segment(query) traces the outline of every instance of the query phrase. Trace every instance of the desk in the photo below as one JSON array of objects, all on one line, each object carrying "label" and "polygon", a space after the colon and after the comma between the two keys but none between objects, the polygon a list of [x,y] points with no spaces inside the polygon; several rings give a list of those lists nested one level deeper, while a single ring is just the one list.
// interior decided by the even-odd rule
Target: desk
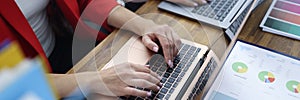
[{"label": "desk", "polygon": [[259,45],[278,51],[295,57],[300,58],[300,41],[286,37],[278,35],[272,33],[264,32],[259,27],[259,25],[264,16],[264,15],[268,9],[269,5],[271,4],[272,0],[265,0],[263,4],[253,11],[242,30],[238,37],[240,39]]},{"label": "desk", "polygon": [[[286,53],[286,54],[300,58],[300,41],[281,36],[266,32],[261,31],[259,27],[260,22],[264,16],[264,15],[272,1],[273,0],[265,0],[258,8],[254,10],[250,16],[241,32],[238,37],[240,39],[256,44],[273,49],[280,52]],[[88,71],[94,71],[98,69],[103,67],[118,51],[122,46],[133,34],[129,32],[123,32],[120,35],[118,31],[115,31],[110,35],[96,47],[86,56],[74,66],[75,67],[68,72],[69,73]],[[136,13],[140,15],[150,13],[157,13],[166,15],[171,17],[175,19],[179,22],[186,27],[187,31],[188,31],[194,36],[195,42],[208,45],[207,38],[204,38],[199,35],[199,31],[203,28],[211,32],[221,32],[218,30],[214,29],[215,27],[203,24],[201,25],[193,20],[164,11],[158,9],[157,6],[160,1],[158,0],[150,0],[142,6]],[[225,38],[221,38],[222,41],[229,41]],[[156,16],[151,16],[154,17],[154,21]],[[228,42],[224,43],[228,45]],[[216,54],[219,55],[221,54]]]}]

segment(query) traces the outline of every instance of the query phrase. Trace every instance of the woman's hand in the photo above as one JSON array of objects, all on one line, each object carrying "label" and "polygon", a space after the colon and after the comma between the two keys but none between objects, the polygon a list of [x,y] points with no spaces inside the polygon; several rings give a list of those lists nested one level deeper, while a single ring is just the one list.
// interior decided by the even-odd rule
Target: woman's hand
[{"label": "woman's hand", "polygon": [[140,90],[134,87],[146,88],[154,91],[158,91],[159,90],[161,85],[160,80],[161,78],[156,73],[152,72],[149,68],[149,66],[141,65],[129,63],[124,63],[104,70],[102,70],[98,73],[92,72],[87,72],[77,75],[77,78],[79,78],[79,81],[85,81],[83,82],[79,82],[84,84],[83,86],[87,88],[89,98],[97,97],[97,95],[101,97],[102,96],[112,97],[121,96],[133,95],[134,96],[146,97],[151,95],[151,92],[149,91]]},{"label": "woman's hand", "polygon": [[[108,19],[108,23],[113,26],[123,29],[131,31],[137,34],[138,35],[142,36],[144,45],[151,50],[155,52],[156,52],[160,49],[162,49],[166,61],[169,65],[170,67],[174,66],[172,62],[174,57],[177,53],[179,48],[180,48],[181,42],[179,37],[174,31],[172,28],[166,25],[159,25],[153,22],[153,21],[139,16],[123,7],[118,6],[116,7],[115,7]],[[162,48],[159,48],[158,44],[155,43],[156,41],[159,42]],[[125,16],[119,16],[121,15],[127,15]]]},{"label": "woman's hand", "polygon": [[167,25],[158,25],[154,24],[154,25],[150,27],[145,30],[144,35],[142,35],[142,41],[147,48],[155,52],[158,52],[159,48],[160,49],[157,43],[155,42],[159,42],[162,48],[165,59],[165,60],[172,69],[173,65],[173,60],[176,55],[177,55],[178,51],[180,48],[181,42],[179,36],[175,33],[173,29]]}]

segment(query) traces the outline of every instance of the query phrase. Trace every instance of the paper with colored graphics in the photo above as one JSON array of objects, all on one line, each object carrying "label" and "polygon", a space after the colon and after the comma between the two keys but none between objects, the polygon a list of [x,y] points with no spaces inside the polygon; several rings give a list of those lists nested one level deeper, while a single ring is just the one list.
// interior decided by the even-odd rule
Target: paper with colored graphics
[{"label": "paper with colored graphics", "polygon": [[285,36],[296,39],[300,40],[300,0],[274,0],[271,5],[263,20],[260,25],[261,28],[262,26],[263,31],[271,32],[272,33]]}]

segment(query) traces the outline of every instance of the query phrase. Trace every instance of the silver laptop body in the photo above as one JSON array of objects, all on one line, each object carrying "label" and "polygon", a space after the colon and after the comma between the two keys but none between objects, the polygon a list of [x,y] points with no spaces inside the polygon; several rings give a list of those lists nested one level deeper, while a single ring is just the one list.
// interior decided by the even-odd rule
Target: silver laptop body
[{"label": "silver laptop body", "polygon": [[232,23],[242,12],[253,0],[212,0],[210,3],[202,5],[195,7],[190,7],[179,5],[165,1],[162,1],[158,6],[158,8],[175,13],[183,16],[197,20],[215,26],[222,28],[227,29]]}]

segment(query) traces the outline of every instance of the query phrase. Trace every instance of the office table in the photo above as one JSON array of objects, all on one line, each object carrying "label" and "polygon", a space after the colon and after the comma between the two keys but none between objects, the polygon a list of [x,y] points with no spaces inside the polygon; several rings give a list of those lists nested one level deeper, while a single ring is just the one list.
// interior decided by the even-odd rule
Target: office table
[{"label": "office table", "polygon": [[[300,58],[300,41],[286,37],[273,34],[272,33],[264,32],[259,27],[259,25],[272,1],[273,0],[265,0],[262,4],[253,11],[246,22],[239,35],[238,38],[239,39],[259,45],[281,52],[295,57]],[[157,22],[165,21],[173,27],[177,28],[176,24],[171,24],[176,22],[164,20],[160,18],[157,14],[165,15],[174,19],[178,22],[185,27],[186,31],[187,31],[191,34],[194,41],[199,43],[204,44],[209,46],[213,44],[212,41],[206,41],[213,37],[219,36],[219,34],[223,34],[222,30],[210,25],[202,24],[200,25],[197,21],[187,18],[168,12],[158,9],[157,6],[160,0],[150,0],[141,7],[141,8],[136,11],[137,14],[142,15],[150,13],[153,14],[145,17],[154,20]],[[89,53],[74,66],[68,73],[76,73],[86,71],[93,71],[101,69],[118,51],[126,42],[134,34],[127,31],[122,31],[116,30],[112,33]],[[216,53],[218,57],[222,58],[221,57],[224,50],[223,49],[226,49],[228,44],[229,44],[230,40],[223,35],[218,41],[222,41],[217,43],[211,47],[212,50],[216,50],[220,47],[222,50]],[[214,33],[216,34],[210,34],[203,38],[204,32],[203,34],[203,29],[205,29],[205,32]],[[177,30],[180,34],[181,30]]]},{"label": "office table", "polygon": [[[259,25],[272,1],[273,0],[265,0],[262,4],[253,11],[246,22],[239,35],[238,38],[239,39],[259,45],[281,52],[298,58],[300,57],[300,41],[266,32],[263,32],[259,26]],[[172,21],[162,18],[157,14],[165,15],[174,19],[185,27],[185,31],[174,29],[180,34],[188,32],[192,35],[192,39],[196,42],[210,46],[208,45],[214,44],[206,40],[215,37],[220,35],[218,34],[223,34],[222,30],[216,28],[210,25],[200,24],[194,20],[187,18],[168,12],[158,9],[157,6],[160,1],[158,0],[150,0],[142,6],[136,13],[140,15],[151,13],[153,13],[144,17],[155,20],[155,22],[166,22],[173,27],[177,28],[176,24]],[[132,32],[116,30],[112,33],[89,53],[74,66],[67,74],[76,73],[87,71],[94,71],[99,70],[105,66],[125,43],[130,37],[134,35]],[[230,40],[222,35],[218,41],[222,43],[216,43],[216,45],[211,47],[211,49],[216,50],[221,46],[229,44]],[[221,58],[222,54],[227,47],[222,47],[217,56]],[[216,33],[209,36],[203,37],[203,32]],[[197,98],[200,99],[199,95]],[[202,30],[205,29],[205,32]]]},{"label": "office table", "polygon": [[[259,27],[260,22],[262,19],[272,1],[273,0],[266,0],[252,12],[247,21],[245,25],[242,29],[237,39],[239,39],[253,43],[259,45],[281,52],[295,57],[300,57],[300,41],[286,37],[262,31]],[[98,45],[87,55],[74,66],[68,73],[73,73],[74,71],[79,72],[91,70],[95,70],[94,66],[97,66],[97,69],[102,68],[117,52],[122,46],[133,34],[129,32],[119,32],[116,30],[112,33],[104,40]],[[220,29],[216,29],[216,27],[208,25],[203,24],[199,25],[197,21],[187,18],[171,13],[158,9],[157,6],[160,1],[158,0],[150,0],[135,12],[140,15],[151,13],[157,13],[169,16],[173,18],[182,24],[190,33],[190,34],[194,36],[194,41],[202,44],[209,45],[207,38],[203,38],[199,32],[203,29],[209,32],[222,33]],[[230,40],[226,37],[222,37],[222,41],[226,41],[225,44],[229,44]],[[154,20],[158,16],[149,16]],[[223,54],[216,54],[220,57]],[[157,20],[160,21],[162,20]]]}]

